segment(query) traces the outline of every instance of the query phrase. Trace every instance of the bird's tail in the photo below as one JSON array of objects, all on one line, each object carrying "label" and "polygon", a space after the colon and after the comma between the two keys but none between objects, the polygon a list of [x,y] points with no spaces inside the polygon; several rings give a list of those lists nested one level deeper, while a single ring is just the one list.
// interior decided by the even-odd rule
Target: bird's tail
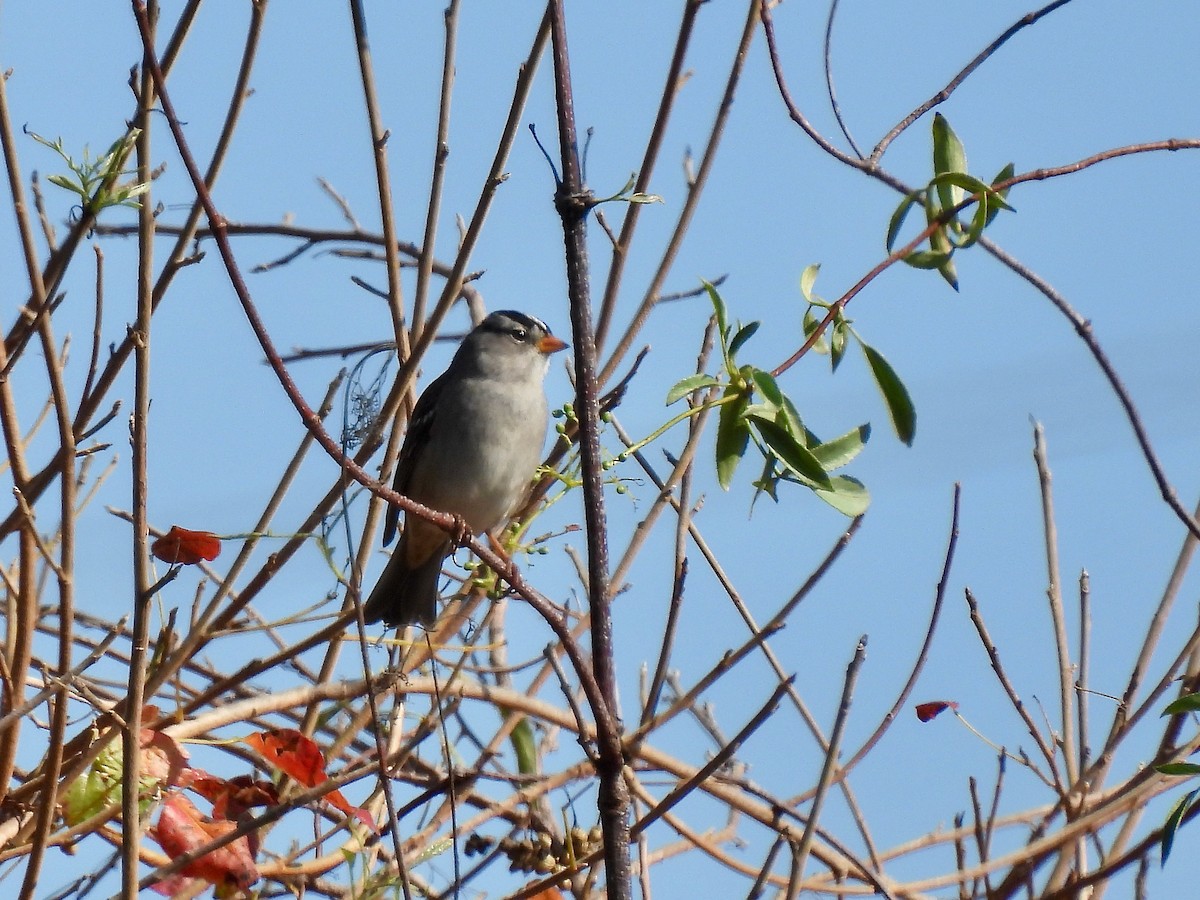
[{"label": "bird's tail", "polygon": [[407,564],[403,538],[364,604],[364,620],[368,625],[382,620],[388,627],[402,627],[414,624],[432,627],[437,617],[438,585],[444,554],[439,552],[432,553],[422,564],[414,567]]}]

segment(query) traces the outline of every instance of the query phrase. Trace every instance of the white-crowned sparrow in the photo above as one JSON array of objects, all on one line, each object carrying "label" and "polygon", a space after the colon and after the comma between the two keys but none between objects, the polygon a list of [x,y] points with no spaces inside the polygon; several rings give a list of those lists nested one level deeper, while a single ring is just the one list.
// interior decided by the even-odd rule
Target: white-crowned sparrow
[{"label": "white-crowned sparrow", "polygon": [[[498,311],[487,316],[462,342],[446,371],[429,385],[416,404],[400,454],[394,480],[394,490],[426,506],[461,517],[473,534],[490,533],[506,521],[523,497],[538,464],[547,429],[548,413],[543,383],[551,354],[567,347],[540,319],[516,311]],[[438,581],[444,559],[452,550],[452,540],[444,530],[413,515],[407,518],[398,544],[363,608],[366,623],[382,620],[388,625],[432,624],[437,616]],[[386,546],[395,535],[399,510],[393,507],[387,513],[383,538]]]}]

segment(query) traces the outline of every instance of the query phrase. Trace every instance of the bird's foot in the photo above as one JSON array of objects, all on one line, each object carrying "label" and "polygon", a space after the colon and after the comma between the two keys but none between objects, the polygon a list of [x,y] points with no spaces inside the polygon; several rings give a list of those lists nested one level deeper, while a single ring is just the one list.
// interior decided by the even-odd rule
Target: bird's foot
[{"label": "bird's foot", "polygon": [[474,535],[469,526],[463,517],[455,515],[453,522],[453,530],[452,539],[455,545],[460,547],[465,545]]}]

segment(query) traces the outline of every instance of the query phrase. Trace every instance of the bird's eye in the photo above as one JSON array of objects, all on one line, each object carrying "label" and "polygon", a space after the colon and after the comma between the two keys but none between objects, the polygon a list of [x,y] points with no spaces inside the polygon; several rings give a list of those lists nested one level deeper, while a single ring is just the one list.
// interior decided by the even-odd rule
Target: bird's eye
[{"label": "bird's eye", "polygon": [[520,327],[511,329],[510,333],[513,338],[518,341],[523,342],[527,339],[528,333],[526,329]]}]

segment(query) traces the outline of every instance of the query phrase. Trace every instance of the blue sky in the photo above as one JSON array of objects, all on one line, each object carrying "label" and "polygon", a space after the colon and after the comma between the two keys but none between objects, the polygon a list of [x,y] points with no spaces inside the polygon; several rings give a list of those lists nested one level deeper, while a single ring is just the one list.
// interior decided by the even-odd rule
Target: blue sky
[{"label": "blue sky", "polygon": [[[963,483],[961,537],[941,629],[913,700],[951,698],[991,740],[1013,747],[1029,741],[998,690],[965,614],[963,587],[974,590],[1019,691],[1053,709],[1055,691],[1030,418],[1044,423],[1054,477],[1065,593],[1070,599],[1081,567],[1092,575],[1095,689],[1117,695],[1184,533],[1158,496],[1130,429],[1096,365],[1059,312],[979,249],[959,256],[959,294],[933,274],[894,266],[849,305],[857,329],[892,362],[911,390],[919,418],[913,448],[897,443],[860,357],[831,376],[824,358],[807,358],[782,380],[814,432],[829,436],[870,420],[874,438],[850,471],[869,485],[874,502],[859,537],[774,644],[820,723],[833,722],[842,674],[860,634],[871,636],[846,745],[854,750],[891,704],[922,637],[947,538],[952,484]],[[1195,460],[1200,411],[1195,200],[1200,182],[1194,151],[1119,159],[1071,177],[1020,186],[988,235],[1054,285],[1090,323],[1126,383],[1176,491],[1190,507],[1200,487]],[[836,298],[882,258],[887,220],[900,197],[822,154],[785,116],[758,34],[707,194],[665,290],[727,275],[721,291],[736,317],[768,322],[742,357],[770,369],[800,344],[800,271],[820,262],[819,294]],[[972,172],[988,179],[1010,160],[1018,171],[1061,165],[1113,146],[1193,134],[1200,21],[1167,4],[1072,3],[1016,36],[940,107],[966,146]],[[230,533],[247,531],[302,432],[241,316],[215,252],[181,275],[155,325],[150,519]],[[327,178],[373,231],[375,186],[347,13],[339,4],[312,5],[301,15],[282,2],[270,8],[248,110],[214,200],[230,221],[343,228],[340,215],[314,181]],[[139,55],[135,23],[125,4],[7,4],[0,13],[0,42],[14,122],[78,148],[108,146],[134,108],[125,81]],[[866,149],[1029,7],[995,4],[843,4],[834,37],[833,66],[849,129]],[[579,124],[594,128],[587,176],[597,195],[614,194],[639,165],[676,25],[676,4],[568,3]],[[698,522],[751,607],[766,617],[807,575],[846,522],[800,489],[750,508],[752,463],[726,495],[715,486],[708,443],[697,487],[707,498]],[[540,9],[536,4],[463,5],[440,258],[452,255],[455,215],[470,213]],[[950,821],[969,804],[966,776],[991,777],[994,752],[949,720],[920,728],[907,710],[853,782],[885,848]],[[440,3],[367,9],[402,239],[418,241],[424,214],[442,35]],[[569,332],[560,237],[546,161],[523,132],[472,265],[488,306],[524,308]],[[723,0],[703,6],[689,68],[652,189],[665,203],[645,208],[616,317],[636,307],[684,197],[682,157],[702,148],[746,7]],[[381,266],[312,254],[249,282],[280,349],[385,340],[390,326],[382,304],[349,283],[351,274],[384,284]],[[172,81],[172,97],[199,154],[214,141],[244,32],[244,6],[204,8]],[[128,534],[102,507],[128,507],[128,450],[122,417],[105,433],[121,463],[83,522],[79,604],[99,612],[127,602]],[[691,364],[710,308],[701,299],[659,308],[639,341],[653,347],[620,420],[642,436],[668,417],[660,399]],[[626,718],[635,716],[638,665],[653,658],[669,588],[670,526],[652,539],[615,611]],[[792,2],[774,11],[791,90],[819,130],[843,147],[825,100],[820,51],[825,9]],[[696,554],[676,661],[686,684],[744,636],[744,629]],[[752,777],[784,795],[813,783],[820,758],[790,710],[751,741]],[[279,578],[258,605],[267,619],[314,601],[334,584],[315,551]],[[56,329],[75,334],[70,383],[81,386],[91,325],[91,258],[79,257]],[[134,243],[105,238],[108,342],[133,319]],[[758,660],[708,697],[731,734],[774,686]],[[882,164],[915,186],[931,176],[928,115],[895,142]],[[166,222],[180,222],[192,194],[164,127],[155,152],[167,167],[154,192]],[[655,493],[635,481],[628,496],[609,496],[618,554]],[[25,290],[11,214],[0,216],[0,271],[14,306]],[[312,457],[279,522],[292,522],[329,481],[333,463]],[[710,864],[678,867],[656,896],[695,896],[697,874],[736,891],[741,882]],[[553,93],[547,61],[524,118],[554,147]],[[559,545],[531,571],[538,584],[566,600],[570,568]],[[550,634],[526,610],[510,633],[514,660],[538,653]],[[297,365],[294,374],[314,405],[341,362]],[[237,241],[244,271],[295,246],[268,238]],[[50,152],[22,138],[22,171],[58,171]],[[1192,576],[1170,627],[1181,637],[1194,621]],[[27,424],[45,390],[38,382],[16,384]],[[547,528],[580,521],[575,497],[546,515]],[[603,287],[605,237],[592,229],[595,294]],[[547,386],[554,406],[570,397],[565,372],[554,368]],[[47,185],[48,204],[61,223],[70,200]],[[166,602],[188,606],[193,582],[180,579]],[[1183,855],[1151,881],[1160,888],[1186,869]],[[940,870],[937,859],[902,866],[899,877]],[[846,833],[844,809],[832,803],[829,826]],[[1010,773],[1013,808],[1031,793]],[[436,348],[425,371],[437,373],[451,350]],[[1093,698],[1093,715],[1106,725],[1112,709]],[[1132,752],[1117,775],[1142,761]]]}]

